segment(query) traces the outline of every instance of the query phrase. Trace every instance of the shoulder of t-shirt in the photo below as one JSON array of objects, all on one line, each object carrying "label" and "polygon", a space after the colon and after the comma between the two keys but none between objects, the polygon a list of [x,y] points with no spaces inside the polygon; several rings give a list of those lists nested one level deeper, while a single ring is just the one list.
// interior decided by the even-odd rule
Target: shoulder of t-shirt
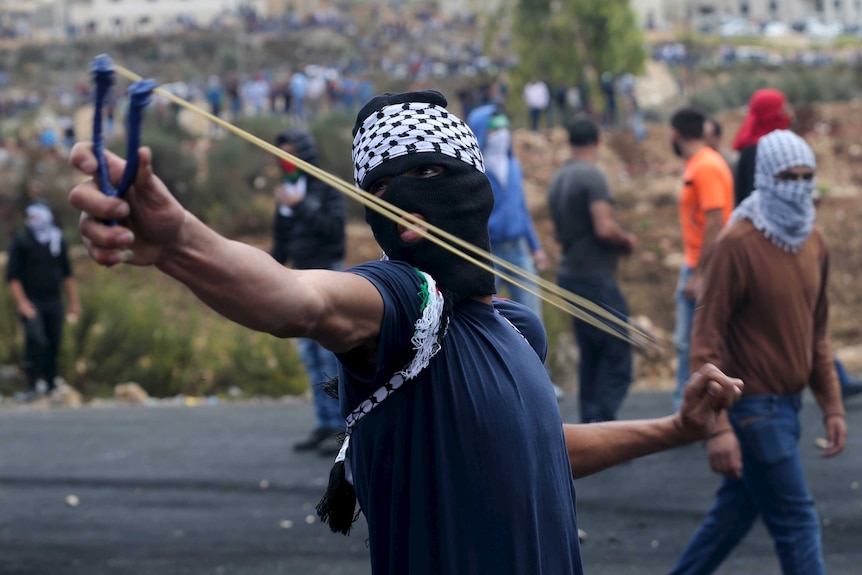
[{"label": "shoulder of t-shirt", "polygon": [[696,178],[702,177],[706,174],[714,174],[719,173],[726,176],[732,180],[732,173],[725,159],[716,151],[707,147],[699,154],[694,166],[692,166],[692,176]]},{"label": "shoulder of t-shirt", "polygon": [[605,192],[609,197],[610,193],[608,181],[606,176],[603,171],[593,164],[581,161],[570,161],[556,174],[552,185],[562,185],[565,179],[567,184],[575,184],[579,189],[588,191],[592,195],[598,191]]},{"label": "shoulder of t-shirt", "polygon": [[543,362],[547,354],[547,336],[542,323],[531,309],[517,302],[494,296],[492,302],[495,310],[511,322],[524,337]]},{"label": "shoulder of t-shirt", "polygon": [[423,281],[419,271],[414,267],[406,262],[395,260],[378,260],[355,265],[344,271],[356,274],[370,280],[377,279],[384,280],[388,278],[394,279],[401,278],[408,280],[412,277],[418,283]]}]

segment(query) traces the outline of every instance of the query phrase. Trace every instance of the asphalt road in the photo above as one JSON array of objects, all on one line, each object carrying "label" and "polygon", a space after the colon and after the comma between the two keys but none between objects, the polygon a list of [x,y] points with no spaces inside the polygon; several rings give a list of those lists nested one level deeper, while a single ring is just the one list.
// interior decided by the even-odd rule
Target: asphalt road
[{"label": "asphalt road", "polygon": [[[77,410],[0,409],[0,575],[233,575],[368,575],[369,571],[364,520],[360,519],[350,537],[333,535],[315,519],[314,507],[321,494],[331,462],[315,455],[292,453],[291,444],[305,435],[312,423],[310,406],[298,402],[187,407],[90,407]],[[641,459],[577,482],[580,525],[587,533],[582,552],[588,575],[665,574],[709,508],[718,479],[707,470],[702,447],[695,445]],[[852,435],[853,429],[862,429],[862,397],[847,405],[852,438],[844,454],[832,460],[820,460],[814,442],[821,430],[818,410],[809,401],[803,414],[806,424],[802,447],[811,484],[824,524],[824,546],[829,574],[838,575],[862,574],[862,442]],[[719,571],[719,575],[780,573],[768,536],[758,525]],[[626,419],[663,415],[670,402],[668,394],[631,394],[622,414]],[[566,421],[576,420],[576,399],[567,397],[560,406]]]}]

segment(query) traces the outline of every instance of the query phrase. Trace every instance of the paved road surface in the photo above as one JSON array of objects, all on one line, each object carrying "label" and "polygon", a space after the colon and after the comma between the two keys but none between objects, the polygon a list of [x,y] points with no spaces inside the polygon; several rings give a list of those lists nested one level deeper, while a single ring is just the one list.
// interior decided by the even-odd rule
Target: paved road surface
[{"label": "paved road surface", "polygon": [[[313,455],[294,454],[289,446],[306,433],[312,422],[309,405],[273,403],[260,405],[223,405],[212,407],[86,408],[78,410],[0,409],[0,575],[341,575],[369,575],[365,529],[362,518],[349,538],[334,535],[315,520],[314,507],[322,492],[331,462]],[[719,479],[708,472],[701,446],[695,445],[627,464],[578,482],[580,525],[589,535],[582,549],[588,575],[665,574],[708,509]],[[818,410],[809,402],[804,413],[806,426],[802,447],[813,489],[824,523],[824,546],[831,575],[859,575],[862,570],[862,441],[853,436],[846,452],[835,460],[820,460],[813,444],[820,431]],[[768,575],[780,573],[767,534],[759,525],[719,571],[719,575],[744,574]],[[670,402],[668,395],[639,393],[629,397],[622,416],[632,418],[662,415]],[[862,429],[862,399],[848,405],[850,431]],[[576,399],[567,397],[560,406],[567,421],[576,420]],[[69,495],[79,498],[77,507],[66,504]]]}]

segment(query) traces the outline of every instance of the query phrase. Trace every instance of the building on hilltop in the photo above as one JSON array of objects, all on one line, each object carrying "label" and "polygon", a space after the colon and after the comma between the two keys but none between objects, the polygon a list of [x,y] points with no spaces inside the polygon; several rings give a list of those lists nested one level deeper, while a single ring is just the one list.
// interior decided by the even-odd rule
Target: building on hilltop
[{"label": "building on hilltop", "polygon": [[244,11],[252,11],[259,17],[269,16],[271,0],[0,0],[0,23],[5,31],[14,30],[16,35],[37,38],[54,38],[83,33],[104,36],[118,36],[130,34],[146,34],[194,25],[204,27],[212,25],[214,21],[239,15]]},{"label": "building on hilltop", "polygon": [[664,27],[675,22],[718,22],[723,17],[741,18],[760,23],[779,22],[789,25],[800,24],[813,20],[827,23],[838,22],[846,24],[862,24],[862,1],[858,0],[631,0],[632,6],[644,25],[651,22],[657,27]]}]

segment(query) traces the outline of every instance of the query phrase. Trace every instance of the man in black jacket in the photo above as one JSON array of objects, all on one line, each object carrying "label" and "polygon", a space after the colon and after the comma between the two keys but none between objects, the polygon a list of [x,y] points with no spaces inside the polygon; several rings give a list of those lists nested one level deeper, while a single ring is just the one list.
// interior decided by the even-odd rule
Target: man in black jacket
[{"label": "man in black jacket", "polygon": [[52,391],[55,385],[64,318],[64,308],[61,288],[65,287],[69,302],[69,316],[76,319],[80,314],[80,305],[64,238],[60,229],[55,225],[53,215],[49,207],[45,203],[36,202],[28,206],[25,213],[25,228],[15,235],[9,248],[9,259],[5,276],[25,330],[25,350],[24,367],[31,395]]},{"label": "man in black jacket", "polygon": [[[283,181],[276,188],[277,209],[275,217],[272,256],[282,264],[289,262],[293,269],[319,269],[342,270],[345,249],[345,210],[343,197],[338,191],[317,179],[307,176],[296,166],[285,160],[280,160]],[[294,446],[297,451],[318,451],[321,455],[334,456],[339,450],[338,435],[343,431],[344,422],[338,401],[325,393],[323,383],[338,375],[337,359],[334,354],[311,339],[299,338],[296,343],[308,374],[313,395],[317,425],[309,437]],[[290,129],[277,136],[276,145],[291,154],[311,164],[317,165],[317,153],[315,140],[311,134],[299,129]]]}]

